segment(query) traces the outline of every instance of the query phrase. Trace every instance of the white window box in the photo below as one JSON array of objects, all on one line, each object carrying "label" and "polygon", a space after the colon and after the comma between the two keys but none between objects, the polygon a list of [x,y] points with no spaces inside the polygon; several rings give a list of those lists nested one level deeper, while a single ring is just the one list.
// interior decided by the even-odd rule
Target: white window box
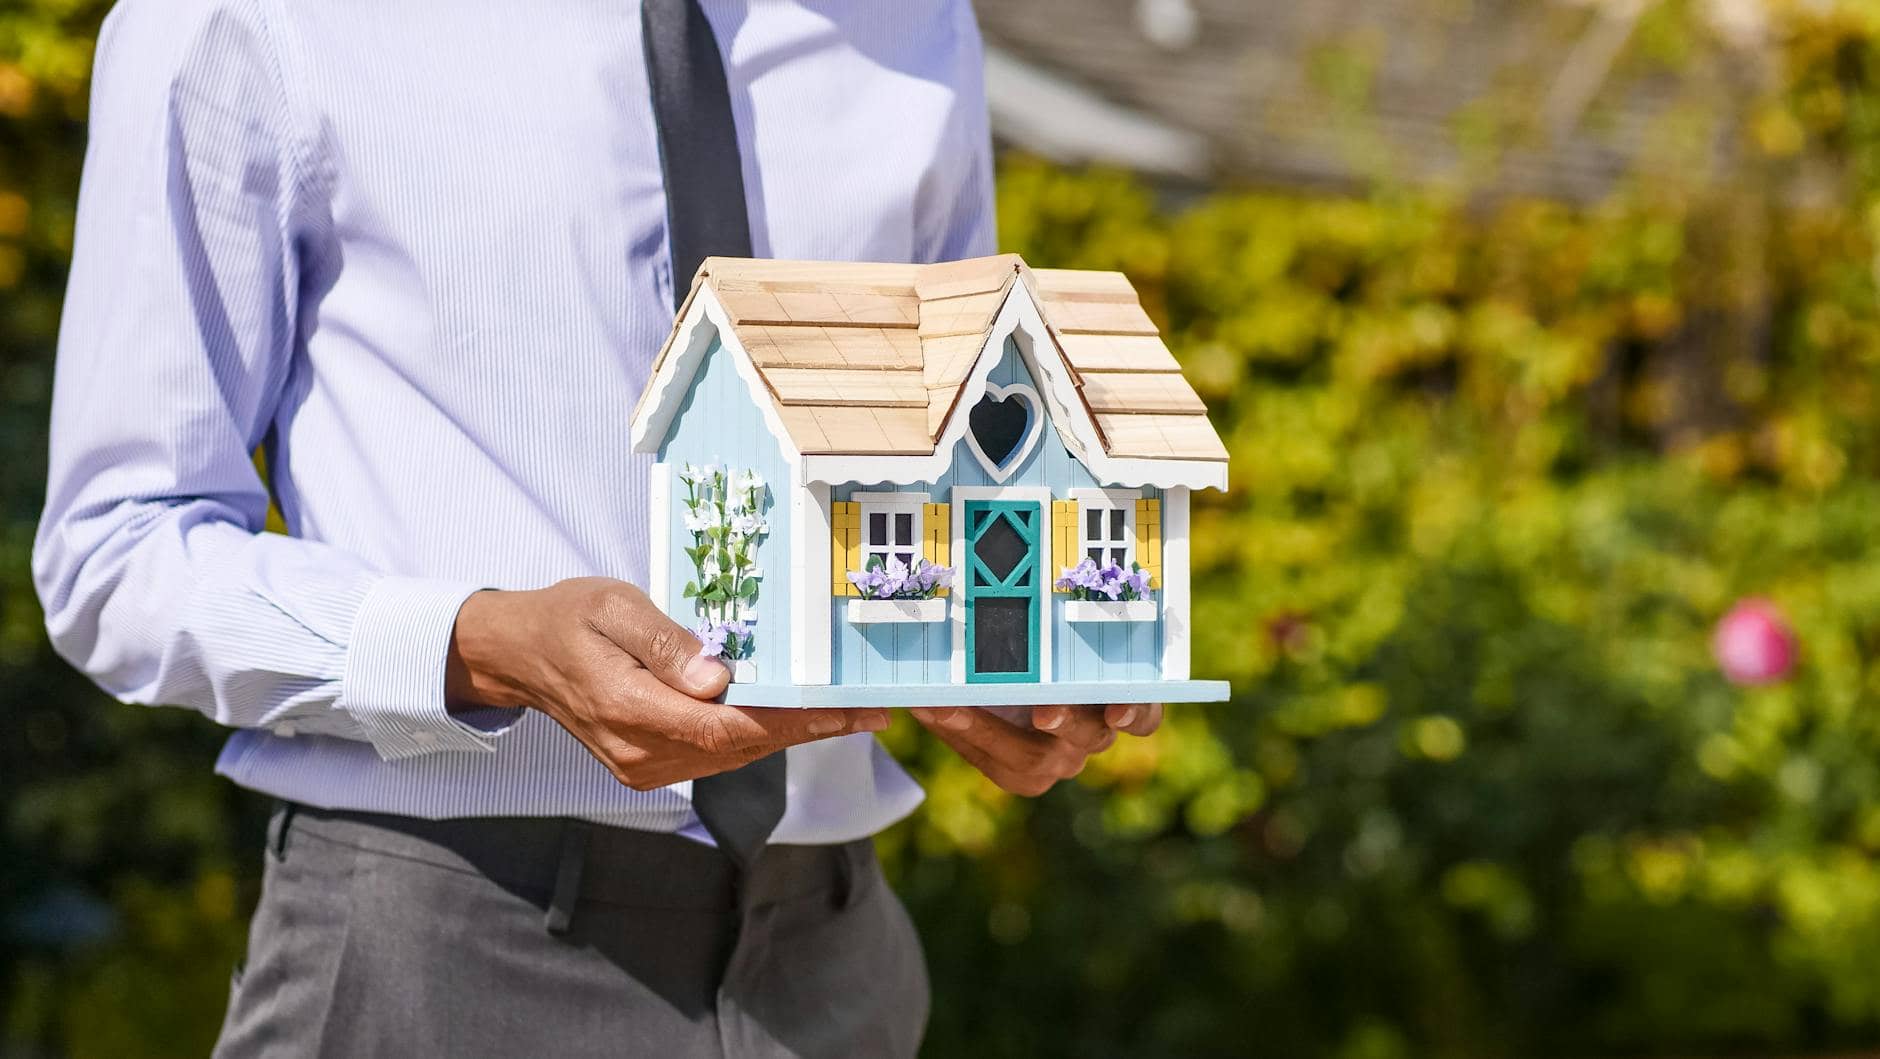
[{"label": "white window box", "polygon": [[922,600],[870,599],[851,599],[847,601],[847,617],[850,624],[897,623],[928,623],[944,621],[946,617],[946,597],[936,597]]},{"label": "white window box", "polygon": [[726,663],[731,670],[730,683],[748,684],[757,682],[757,668],[753,659],[741,659]]},{"label": "white window box", "polygon": [[1152,599],[1113,601],[1066,600],[1063,605],[1063,618],[1068,622],[1139,622],[1154,621],[1157,616],[1156,602]]}]

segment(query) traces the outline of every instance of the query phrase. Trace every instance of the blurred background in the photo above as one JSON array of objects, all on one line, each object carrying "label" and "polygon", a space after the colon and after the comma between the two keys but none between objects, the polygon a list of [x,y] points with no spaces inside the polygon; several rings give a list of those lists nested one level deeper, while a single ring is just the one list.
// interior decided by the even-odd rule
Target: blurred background
[{"label": "blurred background", "polygon": [[[1000,242],[1036,265],[1123,269],[1134,278],[1234,452],[1232,491],[1197,498],[1196,673],[1235,682],[1232,705],[1175,709],[1158,738],[1126,743],[1045,799],[1011,800],[904,726],[886,734],[929,784],[929,804],[880,845],[924,931],[936,985],[932,1056],[1849,1056],[1880,1046],[1880,131],[1880,4],[1863,0],[991,0],[980,5],[1001,168]],[[201,1055],[215,1032],[256,890],[264,805],[210,776],[221,733],[190,712],[119,707],[71,672],[46,647],[26,565],[41,493],[50,366],[73,217],[98,0],[6,0],[0,11],[0,876],[0,1056]]]}]

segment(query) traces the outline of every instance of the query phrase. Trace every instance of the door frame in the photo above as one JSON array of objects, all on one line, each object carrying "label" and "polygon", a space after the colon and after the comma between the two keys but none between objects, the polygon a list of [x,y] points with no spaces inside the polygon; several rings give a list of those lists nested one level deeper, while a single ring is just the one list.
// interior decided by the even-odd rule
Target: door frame
[{"label": "door frame", "polygon": [[1041,572],[1037,586],[1039,623],[1038,640],[1038,684],[1052,681],[1052,634],[1055,618],[1051,585],[1056,579],[1050,522],[1052,494],[1048,487],[977,487],[955,486],[950,490],[951,553],[961,574],[955,589],[955,603],[950,609],[950,623],[953,631],[950,673],[952,684],[966,684],[966,574],[969,570],[966,551],[966,501],[992,500],[1036,502],[1040,507],[1040,539],[1037,546]]}]

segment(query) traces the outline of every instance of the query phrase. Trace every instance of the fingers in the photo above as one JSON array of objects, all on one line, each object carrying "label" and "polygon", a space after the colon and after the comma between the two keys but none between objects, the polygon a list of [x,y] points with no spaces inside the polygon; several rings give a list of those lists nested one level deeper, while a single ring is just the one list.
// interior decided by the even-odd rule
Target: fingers
[{"label": "fingers", "polygon": [[1048,706],[1032,709],[1029,719],[1032,728],[1071,742],[1087,753],[1097,753],[1114,741],[1115,731],[1105,723],[1105,710],[1088,707]]},{"label": "fingers", "polygon": [[1013,725],[977,709],[966,708],[914,709],[909,712],[1004,790],[1026,796],[1040,795],[1060,780],[1077,775],[1082,770],[1088,752],[1068,740]]},{"label": "fingers", "polygon": [[1163,705],[1159,703],[1147,704],[1112,704],[1104,708],[1104,721],[1110,728],[1137,736],[1149,736],[1159,728],[1163,714]]},{"label": "fingers", "polygon": [[696,699],[713,699],[723,692],[729,681],[729,671],[723,663],[700,654],[700,641],[693,633],[664,614],[637,587],[624,583],[613,583],[596,601],[589,623],[668,686]]},{"label": "fingers", "polygon": [[728,706],[694,699],[669,687],[648,670],[628,674],[623,682],[628,696],[633,700],[631,723],[709,756],[728,756],[760,748],[789,746],[855,731],[881,731],[888,725],[886,710],[800,709]]}]

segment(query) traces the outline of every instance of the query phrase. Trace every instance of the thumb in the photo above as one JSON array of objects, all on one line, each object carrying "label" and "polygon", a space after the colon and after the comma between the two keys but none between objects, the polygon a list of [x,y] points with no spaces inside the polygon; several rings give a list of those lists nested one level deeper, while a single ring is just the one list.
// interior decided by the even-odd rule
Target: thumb
[{"label": "thumb", "polygon": [[724,691],[729,681],[729,670],[720,660],[700,654],[701,642],[692,632],[663,613],[642,593],[634,590],[625,601],[627,605],[614,611],[605,629],[606,635],[664,684],[691,697],[706,700],[714,699]]}]

